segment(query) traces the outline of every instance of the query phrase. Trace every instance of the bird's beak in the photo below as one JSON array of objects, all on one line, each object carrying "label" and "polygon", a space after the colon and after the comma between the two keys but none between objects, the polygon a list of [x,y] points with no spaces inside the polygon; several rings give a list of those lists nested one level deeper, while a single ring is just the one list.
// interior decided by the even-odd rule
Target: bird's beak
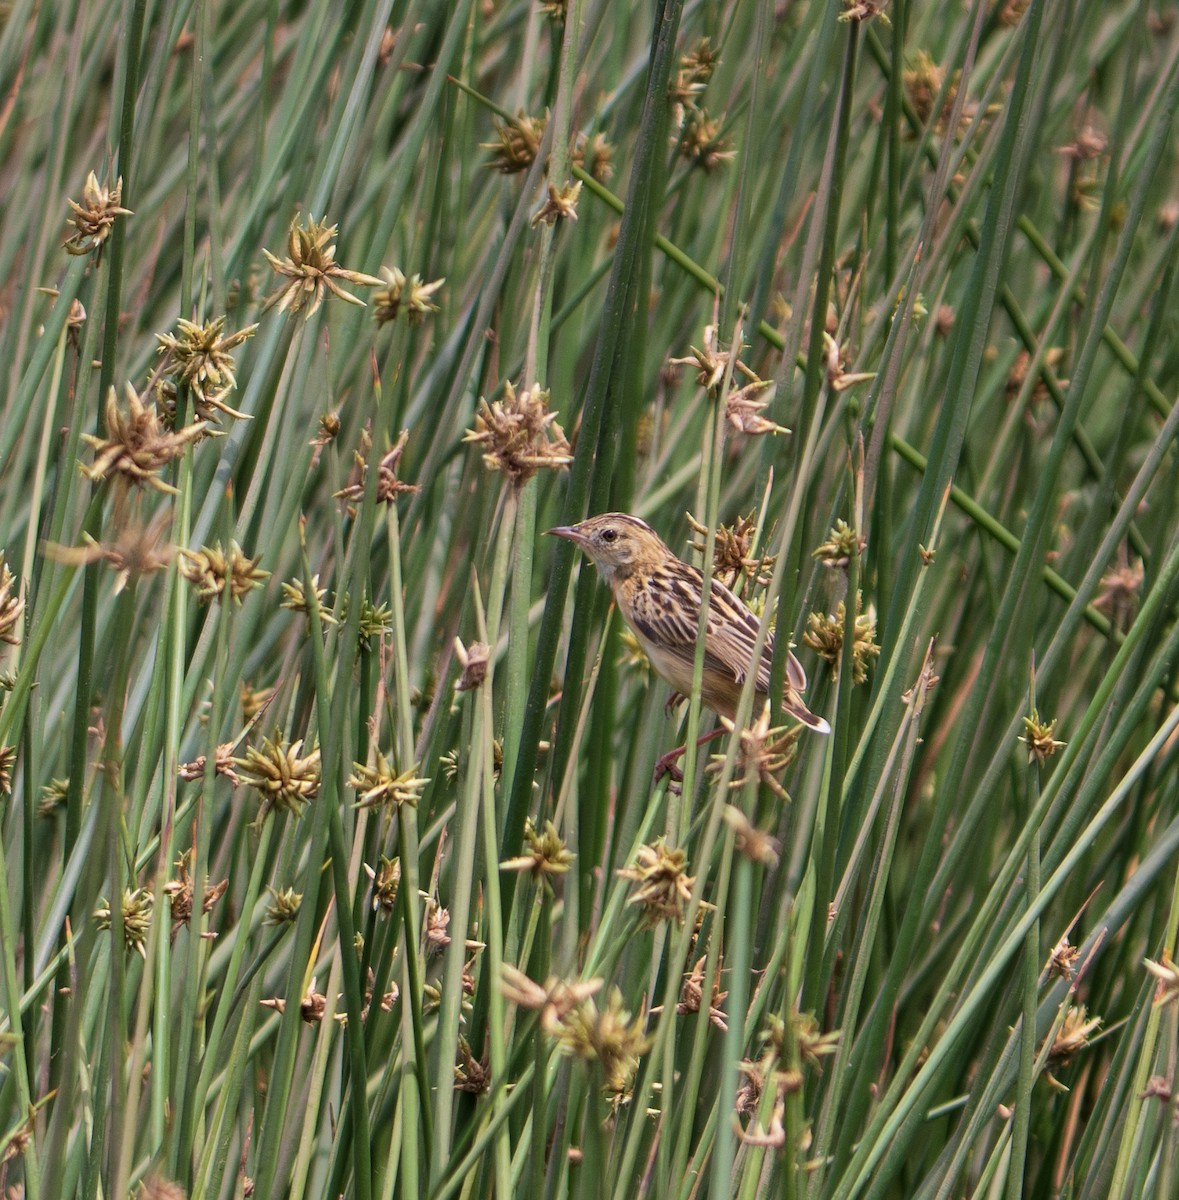
[{"label": "bird's beak", "polygon": [[545,531],[546,535],[554,536],[568,540],[578,545],[584,544],[585,539],[583,535],[576,526],[560,526]]}]

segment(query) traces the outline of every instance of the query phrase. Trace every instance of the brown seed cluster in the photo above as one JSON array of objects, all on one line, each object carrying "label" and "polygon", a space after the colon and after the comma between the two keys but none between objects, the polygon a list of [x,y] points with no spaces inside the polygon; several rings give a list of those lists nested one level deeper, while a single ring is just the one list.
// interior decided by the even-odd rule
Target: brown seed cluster
[{"label": "brown seed cluster", "polygon": [[504,382],[504,400],[496,400],[489,404],[484,398],[480,400],[474,427],[465,434],[463,441],[484,446],[483,461],[489,470],[504,473],[515,487],[520,488],[540,470],[564,467],[572,462],[571,448],[549,405],[550,394],[537,383],[518,392],[509,380]]},{"label": "brown seed cluster", "polygon": [[263,254],[274,271],[283,281],[265,302],[264,308],[276,307],[280,312],[303,313],[306,319],[316,312],[327,296],[332,295],[349,304],[364,307],[364,302],[344,288],[343,284],[365,287],[381,287],[384,280],[342,267],[335,259],[338,226],[309,219],[307,225],[301,224],[298,214],[291,224],[288,237],[288,256],[281,259],[264,249]]},{"label": "brown seed cluster", "polygon": [[67,200],[74,215],[69,219],[75,231],[63,245],[70,255],[81,256],[102,248],[112,231],[115,220],[118,216],[134,215],[131,210],[121,207],[122,177],[118,179],[112,189],[99,185],[95,173],[91,170],[84,185],[82,204]]}]

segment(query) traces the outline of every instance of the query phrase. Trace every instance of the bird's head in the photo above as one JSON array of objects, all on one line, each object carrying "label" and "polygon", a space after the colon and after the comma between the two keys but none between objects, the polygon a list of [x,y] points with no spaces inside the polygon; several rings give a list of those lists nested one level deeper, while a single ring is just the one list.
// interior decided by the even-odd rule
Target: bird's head
[{"label": "bird's head", "polygon": [[646,562],[658,563],[671,553],[656,533],[642,520],[623,513],[607,513],[591,517],[572,526],[556,527],[545,532],[569,540],[581,548],[593,561],[608,582],[612,582],[616,576],[629,574],[636,566]]}]

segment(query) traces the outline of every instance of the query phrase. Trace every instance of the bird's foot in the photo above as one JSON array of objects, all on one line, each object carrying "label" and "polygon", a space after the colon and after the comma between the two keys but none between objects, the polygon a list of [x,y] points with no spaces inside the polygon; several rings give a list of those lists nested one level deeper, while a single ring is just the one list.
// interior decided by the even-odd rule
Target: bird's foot
[{"label": "bird's foot", "polygon": [[657,786],[666,775],[670,779],[669,790],[677,793],[683,780],[683,772],[677,764],[686,751],[686,746],[680,746],[660,757],[655,766],[653,776],[652,785]]},{"label": "bird's foot", "polygon": [[685,695],[678,691],[672,691],[665,704],[665,715],[670,717],[676,707],[686,699]]}]

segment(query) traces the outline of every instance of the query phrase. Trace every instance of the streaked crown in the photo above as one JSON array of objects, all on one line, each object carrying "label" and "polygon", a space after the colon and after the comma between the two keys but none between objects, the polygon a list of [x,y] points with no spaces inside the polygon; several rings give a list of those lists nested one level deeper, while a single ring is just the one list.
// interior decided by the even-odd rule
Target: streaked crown
[{"label": "streaked crown", "polygon": [[620,570],[624,573],[638,563],[649,561],[659,562],[671,552],[659,536],[643,521],[636,517],[621,513],[606,513],[591,517],[575,525],[550,529],[548,533],[574,542],[593,560],[608,581]]}]

